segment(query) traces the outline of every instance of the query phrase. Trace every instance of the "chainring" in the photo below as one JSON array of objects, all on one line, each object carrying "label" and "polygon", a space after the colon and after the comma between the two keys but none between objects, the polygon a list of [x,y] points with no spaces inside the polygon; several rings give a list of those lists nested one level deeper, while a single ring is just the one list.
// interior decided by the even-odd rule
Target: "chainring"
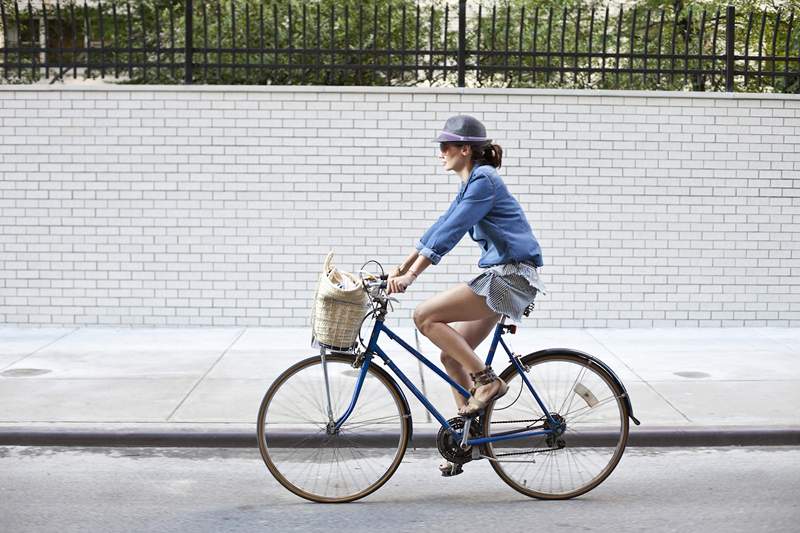
[{"label": "chainring", "polygon": [[[472,447],[470,446],[465,450],[461,449],[460,442],[454,441],[451,433],[441,426],[437,435],[437,447],[439,452],[443,458],[452,463],[462,465],[472,460]],[[470,437],[480,437],[480,432],[481,420],[476,418],[473,421],[470,427]],[[454,430],[462,430],[464,426],[464,419],[461,417],[456,417],[447,421]]]}]

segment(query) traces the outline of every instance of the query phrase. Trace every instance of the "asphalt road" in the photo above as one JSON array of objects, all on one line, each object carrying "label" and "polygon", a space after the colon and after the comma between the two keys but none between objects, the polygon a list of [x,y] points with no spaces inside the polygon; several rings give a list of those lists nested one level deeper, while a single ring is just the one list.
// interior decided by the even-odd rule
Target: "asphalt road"
[{"label": "asphalt road", "polygon": [[383,488],[359,502],[339,505],[312,504],[289,493],[271,478],[255,449],[70,448],[0,447],[0,530],[9,532],[74,531],[379,531],[507,531],[798,531],[800,514],[800,448],[631,448],[610,478],[593,491],[575,500],[552,502],[533,500],[514,492],[497,477],[485,461],[468,464],[463,475],[448,479],[437,475],[438,456],[430,450],[410,450],[397,473]]}]

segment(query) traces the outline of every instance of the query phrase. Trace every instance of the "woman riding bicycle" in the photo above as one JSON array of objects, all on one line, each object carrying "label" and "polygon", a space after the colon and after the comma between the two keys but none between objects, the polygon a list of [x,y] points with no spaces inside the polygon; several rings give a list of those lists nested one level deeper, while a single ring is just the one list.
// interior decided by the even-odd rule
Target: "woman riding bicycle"
[{"label": "woman riding bicycle", "polygon": [[[461,177],[461,185],[448,210],[420,237],[415,249],[385,282],[371,275],[361,283],[372,299],[374,322],[365,352],[321,347],[320,354],[296,363],[279,376],[263,397],[258,416],[258,445],[268,469],[283,486],[301,497],[318,502],[350,502],[372,493],[390,478],[402,460],[414,429],[409,405],[393,377],[376,363],[380,361],[404,383],[441,425],[436,436],[437,449],[445,461],[438,467],[443,476],[459,475],[468,461],[486,459],[504,481],[522,494],[542,499],[567,499],[586,493],[604,480],[618,464],[627,443],[630,418],[636,425],[627,391],[612,370],[592,355],[564,348],[540,350],[518,357],[501,337],[505,329],[499,321],[503,314],[518,321],[543,287],[536,271],[542,263],[541,251],[522,210],[497,173],[503,151],[487,137],[485,127],[472,116],[451,116],[438,138],[443,166]],[[444,373],[384,325],[388,302],[384,290],[403,293],[429,265],[438,263],[468,233],[480,245],[482,273],[419,304],[413,316],[419,330],[441,348],[441,357],[462,416],[447,420],[379,346],[382,332],[445,379]],[[472,351],[495,329],[496,339],[485,360],[491,362],[499,345],[510,361],[500,380]],[[499,407],[490,403],[511,389],[515,391]]]},{"label": "woman riding bicycle", "polygon": [[389,275],[388,292],[404,292],[429,265],[438,263],[467,233],[482,248],[478,266],[486,270],[466,283],[461,283],[426,300],[416,308],[413,318],[418,330],[442,350],[441,360],[447,372],[453,379],[472,393],[468,400],[454,390],[454,395],[459,414],[473,417],[490,402],[506,393],[508,387],[477,356],[473,350],[489,335],[503,314],[519,322],[524,311],[544,287],[538,276],[537,268],[543,264],[540,247],[520,205],[508,190],[497,171],[501,164],[503,149],[488,138],[483,123],[469,115],[457,115],[448,119],[443,130],[435,140],[440,143],[440,159],[446,171],[452,170],[461,178],[461,184],[458,193],[448,209],[424,234],[416,244],[416,249]]}]

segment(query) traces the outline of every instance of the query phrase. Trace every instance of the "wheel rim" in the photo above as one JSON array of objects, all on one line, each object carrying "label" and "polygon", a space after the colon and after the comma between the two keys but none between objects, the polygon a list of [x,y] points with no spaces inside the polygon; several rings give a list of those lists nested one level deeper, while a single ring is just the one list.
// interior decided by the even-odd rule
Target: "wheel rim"
[{"label": "wheel rim", "polygon": [[[266,464],[278,481],[294,493],[311,500],[328,502],[351,501],[374,491],[390,477],[402,459],[407,436],[407,425],[402,402],[392,386],[376,372],[368,372],[355,407],[349,418],[337,433],[329,434],[327,426],[329,421],[323,371],[319,357],[292,368],[272,386],[262,403],[258,421],[259,445]],[[361,370],[351,366],[352,359],[339,359],[329,356],[326,361],[334,420],[338,419],[349,406]]]},{"label": "wheel rim", "polygon": [[[495,458],[491,464],[504,480],[520,492],[540,498],[568,498],[582,494],[595,487],[609,475],[618,462],[624,450],[629,426],[624,398],[610,377],[601,369],[583,359],[567,356],[549,356],[531,362],[530,370],[525,374],[546,406],[567,424],[562,437],[565,446],[559,449],[558,439],[541,436],[510,440],[487,445],[488,456]],[[542,411],[515,370],[508,377],[509,392],[497,401],[487,413],[485,432],[492,434],[522,428],[531,423],[522,421],[543,418]],[[538,453],[522,453],[538,449]]]}]

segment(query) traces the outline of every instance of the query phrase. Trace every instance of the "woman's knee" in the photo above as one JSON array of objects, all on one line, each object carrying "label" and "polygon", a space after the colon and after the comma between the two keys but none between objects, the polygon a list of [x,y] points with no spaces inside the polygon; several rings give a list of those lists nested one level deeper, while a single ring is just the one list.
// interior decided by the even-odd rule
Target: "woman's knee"
[{"label": "woman's knee", "polygon": [[414,311],[413,316],[413,320],[418,330],[425,335],[427,330],[431,323],[431,314],[427,311],[423,305],[419,305]]}]

